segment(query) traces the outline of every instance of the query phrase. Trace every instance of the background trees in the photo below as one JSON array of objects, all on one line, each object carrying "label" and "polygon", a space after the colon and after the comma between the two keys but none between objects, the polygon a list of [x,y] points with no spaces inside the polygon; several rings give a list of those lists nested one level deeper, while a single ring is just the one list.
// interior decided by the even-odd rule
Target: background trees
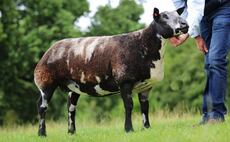
[{"label": "background trees", "polygon": [[[68,37],[77,37],[83,34],[74,25],[74,21],[80,17],[80,16],[89,11],[89,6],[86,0],[49,0],[51,1],[43,0],[1,0],[0,5],[0,10],[1,14],[0,21],[0,62],[0,76],[1,80],[0,85],[0,95],[1,100],[0,105],[1,109],[0,114],[0,121],[14,119],[11,121],[23,122],[35,120],[36,112],[36,108],[35,104],[38,96],[38,93],[33,82],[33,69],[40,58],[52,43],[57,40]],[[62,103],[58,103],[62,99],[56,99],[57,104],[62,106]],[[56,107],[50,107],[54,109]],[[61,111],[53,111],[57,112]],[[58,116],[60,116],[59,112]]]},{"label": "background trees", "polygon": [[[36,64],[43,54],[49,47],[54,42],[63,38],[74,37],[100,35],[109,35],[123,33],[137,30],[144,27],[144,24],[138,22],[143,11],[143,7],[132,0],[120,0],[118,7],[113,8],[109,5],[100,7],[91,20],[92,24],[87,32],[82,32],[73,24],[79,17],[89,12],[89,3],[85,0],[1,0],[0,3],[0,92],[0,124],[15,122],[19,123],[30,122],[35,122],[37,117],[36,106],[36,102],[38,98],[38,91],[33,82],[33,71]],[[158,109],[166,108],[172,110],[176,108],[179,110],[185,110],[200,109],[202,98],[201,100],[204,84],[203,59],[202,55],[196,48],[193,40],[189,40],[186,44],[175,49],[168,46],[167,44],[165,58],[165,77],[163,81],[156,84],[153,88],[150,95],[150,109],[152,112]],[[79,101],[78,117],[85,117],[94,118],[98,121],[105,118],[109,118],[123,112],[123,107],[119,96],[115,96],[102,98],[93,98],[86,96],[82,96]],[[53,119],[63,118],[66,114],[65,106],[67,95],[57,89],[49,107],[47,116]],[[134,95],[135,107],[135,111],[139,110],[139,105]],[[228,79],[230,80],[229,74]]]},{"label": "background trees", "polygon": [[109,5],[104,6],[99,8],[98,10],[91,21],[92,21],[92,24],[90,28],[89,27],[89,32],[86,33],[86,35],[110,35],[123,33],[137,30],[144,27],[144,24],[137,23],[140,19],[140,15],[143,14],[144,10],[142,6],[143,5],[138,5],[135,1],[131,0],[121,0],[119,6],[115,8],[113,8]]}]

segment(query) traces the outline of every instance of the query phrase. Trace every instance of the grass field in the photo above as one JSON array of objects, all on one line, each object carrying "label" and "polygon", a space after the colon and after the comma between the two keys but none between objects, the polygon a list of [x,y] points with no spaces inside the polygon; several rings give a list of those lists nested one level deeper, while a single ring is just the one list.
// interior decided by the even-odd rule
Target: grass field
[{"label": "grass field", "polygon": [[126,134],[123,129],[123,118],[115,118],[108,122],[104,122],[98,123],[91,121],[90,122],[77,120],[77,133],[73,135],[67,135],[67,121],[53,122],[47,122],[47,137],[37,137],[37,125],[16,126],[6,127],[0,128],[0,142],[66,142],[130,142],[230,142],[230,120],[228,115],[226,118],[226,122],[222,124],[210,124],[202,126],[198,126],[194,127],[193,125],[199,121],[200,117],[199,115],[182,115],[184,116],[172,115],[164,116],[159,114],[150,116],[151,122],[151,128],[146,130],[142,130],[141,119],[141,115],[133,115],[133,124],[135,132]]}]

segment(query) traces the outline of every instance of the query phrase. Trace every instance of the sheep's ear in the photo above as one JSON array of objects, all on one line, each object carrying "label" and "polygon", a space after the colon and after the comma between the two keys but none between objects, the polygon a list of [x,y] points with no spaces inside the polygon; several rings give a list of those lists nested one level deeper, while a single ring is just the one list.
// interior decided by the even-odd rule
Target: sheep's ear
[{"label": "sheep's ear", "polygon": [[181,15],[183,12],[185,8],[186,7],[181,7],[183,8],[180,8],[176,10],[179,15]]},{"label": "sheep's ear", "polygon": [[156,22],[160,17],[159,10],[158,8],[154,8],[153,13],[153,18]]}]

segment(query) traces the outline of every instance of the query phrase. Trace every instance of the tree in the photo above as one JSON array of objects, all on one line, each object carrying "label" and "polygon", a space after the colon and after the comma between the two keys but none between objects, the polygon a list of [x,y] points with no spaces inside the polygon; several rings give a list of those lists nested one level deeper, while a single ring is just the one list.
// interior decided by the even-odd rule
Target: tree
[{"label": "tree", "polygon": [[140,15],[144,12],[143,9],[142,5],[137,4],[134,0],[120,0],[118,7],[114,8],[113,8],[109,5],[99,7],[98,11],[97,11],[92,20],[92,25],[89,29],[89,31],[86,35],[110,35],[124,33],[134,31],[144,27],[144,24],[140,24],[138,21],[140,20]]},{"label": "tree", "polygon": [[[36,110],[36,101],[38,97],[38,91],[33,82],[33,70],[36,64],[43,54],[54,41],[67,37],[77,37],[81,36],[81,32],[74,25],[75,20],[85,13],[89,11],[89,6],[86,0],[49,0],[51,1],[43,0],[1,0],[0,5],[0,11],[1,15],[0,20],[0,64],[1,69],[0,74],[1,81],[0,86],[0,110],[1,108],[0,118],[1,124],[5,118],[6,120],[7,113],[13,114],[9,117],[16,117],[18,122],[33,121],[37,113]],[[55,112],[60,112],[60,108],[50,107]],[[64,100],[59,98],[59,102]],[[62,103],[57,103],[57,105],[64,104]]]}]

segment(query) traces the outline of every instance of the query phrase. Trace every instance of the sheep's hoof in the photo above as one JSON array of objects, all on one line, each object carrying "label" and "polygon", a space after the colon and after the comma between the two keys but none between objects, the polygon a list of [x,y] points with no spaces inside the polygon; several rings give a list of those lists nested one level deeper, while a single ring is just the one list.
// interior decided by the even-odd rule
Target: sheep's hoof
[{"label": "sheep's hoof", "polygon": [[133,128],[125,128],[126,133],[130,133],[135,131],[134,130]]},{"label": "sheep's hoof", "polygon": [[38,134],[38,136],[44,137],[48,136],[46,134],[46,131],[43,129],[39,129]]},{"label": "sheep's hoof", "polygon": [[150,128],[150,124],[144,124],[144,128],[146,129]]},{"label": "sheep's hoof", "polygon": [[68,134],[72,134],[70,135],[75,134],[75,130],[74,127],[70,127],[72,128],[68,129]]}]

